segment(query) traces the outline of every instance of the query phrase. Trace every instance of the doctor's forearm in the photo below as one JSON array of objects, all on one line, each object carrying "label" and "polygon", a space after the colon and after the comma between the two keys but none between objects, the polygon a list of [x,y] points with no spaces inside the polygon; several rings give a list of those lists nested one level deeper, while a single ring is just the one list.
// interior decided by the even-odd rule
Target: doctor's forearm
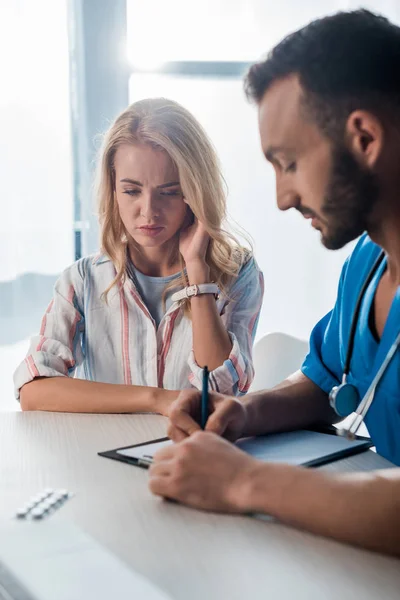
[{"label": "doctor's forearm", "polygon": [[330,406],[328,396],[325,392],[299,371],[273,389],[249,394],[242,400],[247,408],[248,416],[244,434],[249,435],[256,435],[302,428],[320,424],[324,425],[336,422],[339,418]]},{"label": "doctor's forearm", "polygon": [[400,469],[391,469],[370,473],[329,474],[321,471],[285,465],[264,464],[257,462],[244,483],[238,502],[241,512],[257,512],[269,514],[290,525],[324,536],[372,550],[400,556]]}]

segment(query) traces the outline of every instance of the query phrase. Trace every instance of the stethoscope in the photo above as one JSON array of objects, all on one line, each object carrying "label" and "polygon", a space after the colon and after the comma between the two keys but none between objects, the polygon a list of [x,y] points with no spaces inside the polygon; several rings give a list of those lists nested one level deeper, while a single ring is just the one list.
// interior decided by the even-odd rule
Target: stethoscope
[{"label": "stethoscope", "polygon": [[389,350],[385,358],[361,401],[357,388],[346,381],[350,371],[350,366],[354,345],[357,325],[363,299],[370,284],[385,256],[384,250],[382,251],[373,265],[366,279],[358,297],[351,325],[345,363],[343,372],[342,383],[332,389],[329,395],[330,404],[337,414],[343,418],[355,413],[350,423],[345,427],[337,429],[337,434],[355,440],[355,436],[363,421],[374,399],[376,389],[390,363],[400,344],[400,332]]}]

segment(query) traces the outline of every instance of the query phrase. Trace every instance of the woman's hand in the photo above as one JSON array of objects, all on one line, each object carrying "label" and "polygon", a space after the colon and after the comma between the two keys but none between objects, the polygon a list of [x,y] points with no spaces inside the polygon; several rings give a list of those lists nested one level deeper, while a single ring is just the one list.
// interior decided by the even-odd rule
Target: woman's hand
[{"label": "woman's hand", "polygon": [[202,223],[195,217],[193,224],[183,228],[180,234],[179,245],[179,249],[187,268],[191,265],[196,265],[204,263],[206,265],[205,259],[208,246],[210,241],[210,237]]}]

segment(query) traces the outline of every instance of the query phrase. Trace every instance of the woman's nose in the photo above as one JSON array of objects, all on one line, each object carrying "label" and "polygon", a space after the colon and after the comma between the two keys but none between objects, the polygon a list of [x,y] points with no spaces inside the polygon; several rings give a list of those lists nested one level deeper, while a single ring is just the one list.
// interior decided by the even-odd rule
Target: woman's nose
[{"label": "woman's nose", "polygon": [[143,217],[149,220],[153,219],[158,217],[159,211],[156,199],[154,195],[150,193],[142,193],[140,212]]}]

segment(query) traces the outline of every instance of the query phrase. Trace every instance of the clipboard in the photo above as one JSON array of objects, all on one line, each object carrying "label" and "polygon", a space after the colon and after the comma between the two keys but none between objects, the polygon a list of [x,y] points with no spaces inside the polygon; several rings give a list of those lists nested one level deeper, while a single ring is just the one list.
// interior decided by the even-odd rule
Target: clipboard
[{"label": "clipboard", "polygon": [[[306,467],[316,467],[366,451],[374,445],[370,439],[359,436],[354,441],[350,441],[345,438],[337,436],[334,429],[327,428],[321,431],[313,430],[301,430],[240,439],[234,444],[239,448],[257,459],[266,462],[282,463]],[[98,455],[130,464],[143,468],[147,468],[151,465],[153,455],[156,451],[173,443],[169,438],[161,438],[138,444],[132,445],[101,452]]]}]

